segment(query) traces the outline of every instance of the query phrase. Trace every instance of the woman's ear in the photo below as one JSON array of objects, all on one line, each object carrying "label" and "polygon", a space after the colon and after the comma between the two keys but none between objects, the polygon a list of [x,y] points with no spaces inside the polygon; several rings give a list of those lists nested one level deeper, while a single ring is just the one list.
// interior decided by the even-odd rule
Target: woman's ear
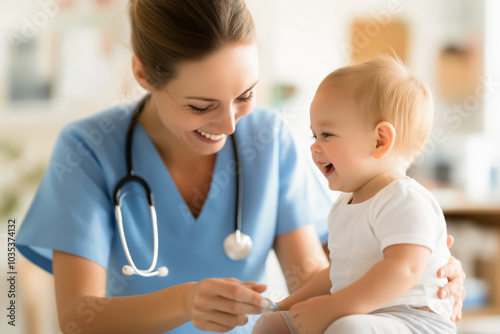
[{"label": "woman's ear", "polygon": [[396,132],[392,124],[386,121],[382,121],[377,124],[374,129],[375,140],[375,144],[372,152],[372,156],[377,159],[380,159],[386,155],[390,152],[394,144],[396,136]]},{"label": "woman's ear", "polygon": [[137,55],[133,54],[132,57],[132,71],[135,78],[141,87],[150,92],[152,87],[149,83],[146,78],[146,71],[144,66],[142,62]]}]

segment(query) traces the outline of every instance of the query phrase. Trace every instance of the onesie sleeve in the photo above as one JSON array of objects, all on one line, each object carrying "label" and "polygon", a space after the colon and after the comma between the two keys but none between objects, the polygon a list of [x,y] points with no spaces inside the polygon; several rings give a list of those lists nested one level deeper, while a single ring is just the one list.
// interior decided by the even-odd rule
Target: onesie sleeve
[{"label": "onesie sleeve", "polygon": [[314,224],[319,237],[322,243],[326,243],[328,236],[327,218],[333,202],[326,190],[321,184],[313,169],[310,156],[301,153],[297,146],[293,136],[289,128],[280,121],[281,125],[279,136],[279,194],[277,234],[280,235],[310,223]]},{"label": "onesie sleeve", "polygon": [[57,140],[50,160],[41,183],[30,208],[20,228],[17,241],[17,247],[24,256],[48,272],[52,272],[52,251],[57,250],[69,253],[91,260],[107,268],[113,229],[112,203],[105,186],[104,173],[100,164],[95,144],[88,141],[82,134],[82,129],[70,124],[62,130]]},{"label": "onesie sleeve", "polygon": [[441,221],[442,212],[431,197],[411,187],[399,187],[377,201],[371,211],[371,223],[375,234],[381,244],[381,252],[387,247],[396,244],[412,244],[425,246],[433,252],[436,244],[440,235]]}]

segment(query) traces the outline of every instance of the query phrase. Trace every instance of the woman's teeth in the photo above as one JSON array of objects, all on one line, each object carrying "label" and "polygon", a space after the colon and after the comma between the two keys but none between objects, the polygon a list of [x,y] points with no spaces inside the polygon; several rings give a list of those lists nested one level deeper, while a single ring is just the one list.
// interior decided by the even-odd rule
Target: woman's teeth
[{"label": "woman's teeth", "polygon": [[225,138],[225,134],[216,135],[214,134],[210,134],[205,132],[201,130],[195,130],[199,133],[208,139],[215,141],[222,139],[224,136]]}]

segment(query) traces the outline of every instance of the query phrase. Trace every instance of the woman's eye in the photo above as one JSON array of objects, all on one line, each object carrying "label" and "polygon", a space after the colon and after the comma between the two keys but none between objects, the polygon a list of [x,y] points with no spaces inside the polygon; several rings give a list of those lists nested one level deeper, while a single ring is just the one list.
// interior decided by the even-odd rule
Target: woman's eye
[{"label": "woman's eye", "polygon": [[199,108],[195,106],[191,105],[189,105],[189,108],[195,113],[201,113],[205,112],[209,110],[209,107],[203,108]]},{"label": "woman's eye", "polygon": [[251,91],[247,96],[243,96],[238,98],[237,99],[242,102],[248,102],[253,98],[253,94]]}]

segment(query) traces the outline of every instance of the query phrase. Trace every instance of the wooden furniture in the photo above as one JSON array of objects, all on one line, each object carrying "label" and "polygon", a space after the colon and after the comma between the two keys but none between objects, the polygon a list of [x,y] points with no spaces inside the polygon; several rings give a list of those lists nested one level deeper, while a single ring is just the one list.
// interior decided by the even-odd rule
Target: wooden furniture
[{"label": "wooden furniture", "polygon": [[396,54],[405,64],[408,56],[409,37],[410,33],[409,28],[405,21],[394,19],[389,20],[385,22],[378,21],[372,18],[365,19],[360,18],[353,20],[351,28],[351,53],[350,58],[353,63],[358,63],[371,58],[379,54],[389,55],[394,57]]},{"label": "wooden furniture", "polygon": [[489,291],[489,305],[483,308],[477,310],[464,312],[464,316],[495,315],[500,315],[500,221],[500,203],[477,204],[468,202],[465,200],[460,200],[451,205],[443,205],[443,211],[447,220],[451,224],[458,220],[468,220],[479,226],[494,227],[496,228],[491,230],[496,234],[498,255],[487,261],[478,261],[475,272],[468,275],[474,275],[485,280],[487,283]]}]

